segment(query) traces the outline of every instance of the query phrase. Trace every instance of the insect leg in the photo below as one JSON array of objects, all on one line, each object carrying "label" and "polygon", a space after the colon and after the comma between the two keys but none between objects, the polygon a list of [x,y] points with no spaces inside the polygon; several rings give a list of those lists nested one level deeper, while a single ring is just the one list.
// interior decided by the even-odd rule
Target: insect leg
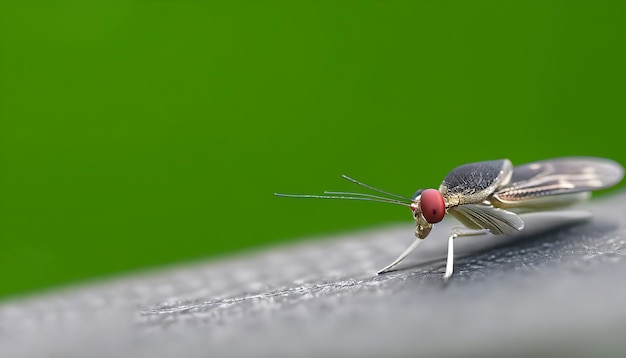
[{"label": "insect leg", "polygon": [[476,236],[483,235],[490,232],[488,229],[468,229],[461,227],[455,227],[451,230],[448,242],[448,249],[446,266],[446,270],[444,276],[444,280],[447,280],[453,274],[454,254],[454,247],[453,240],[459,237],[470,236]]},{"label": "insect leg", "polygon": [[377,274],[381,274],[386,272],[388,271],[399,263],[404,259],[417,248],[417,247],[424,239],[420,238],[416,238],[414,242],[395,260],[392,263],[380,270],[379,270]]}]

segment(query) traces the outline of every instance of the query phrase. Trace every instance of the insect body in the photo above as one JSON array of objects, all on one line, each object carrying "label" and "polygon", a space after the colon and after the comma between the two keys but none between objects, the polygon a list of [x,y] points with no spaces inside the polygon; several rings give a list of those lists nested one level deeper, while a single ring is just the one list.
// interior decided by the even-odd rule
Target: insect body
[{"label": "insect body", "polygon": [[388,271],[409,255],[428,235],[435,224],[443,220],[446,214],[452,215],[465,226],[452,228],[448,241],[448,251],[446,268],[444,278],[449,278],[453,274],[454,240],[460,237],[481,235],[489,233],[495,235],[509,235],[524,230],[523,213],[543,211],[574,204],[589,197],[591,191],[610,187],[620,182],[624,174],[624,169],[619,163],[606,159],[590,157],[566,157],[535,162],[514,167],[508,159],[495,160],[468,164],[455,168],[444,179],[438,190],[432,189],[419,190],[410,198],[397,195],[369,186],[346,176],[344,178],[357,184],[386,195],[382,196],[358,193],[336,192],[326,192],[322,195],[274,194],[278,196],[333,199],[363,200],[389,203],[410,207],[416,224],[415,241],[395,260],[377,273],[381,274]]}]

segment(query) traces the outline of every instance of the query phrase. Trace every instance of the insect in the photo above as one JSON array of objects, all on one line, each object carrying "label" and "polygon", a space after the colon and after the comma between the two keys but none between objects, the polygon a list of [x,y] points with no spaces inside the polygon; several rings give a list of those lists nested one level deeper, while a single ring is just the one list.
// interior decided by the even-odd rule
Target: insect
[{"label": "insect", "polygon": [[438,189],[420,189],[410,198],[378,189],[343,175],[343,178],[368,189],[375,191],[386,196],[359,193],[326,191],[324,195],[292,194],[274,194],[284,197],[359,200],[379,202],[405,206],[410,209],[416,223],[415,240],[398,258],[377,273],[381,274],[390,270],[412,253],[429,234],[435,224],[443,220],[445,214],[450,214],[464,225],[452,228],[448,241],[448,251],[444,279],[448,279],[453,274],[454,250],[454,240],[458,238],[488,234],[497,235],[510,235],[524,230],[524,213],[543,211],[565,207],[587,199],[592,191],[610,187],[620,182],[625,174],[622,165],[611,160],[593,157],[565,157],[529,163],[514,167],[509,159],[504,159],[472,163],[460,166],[448,173]]}]

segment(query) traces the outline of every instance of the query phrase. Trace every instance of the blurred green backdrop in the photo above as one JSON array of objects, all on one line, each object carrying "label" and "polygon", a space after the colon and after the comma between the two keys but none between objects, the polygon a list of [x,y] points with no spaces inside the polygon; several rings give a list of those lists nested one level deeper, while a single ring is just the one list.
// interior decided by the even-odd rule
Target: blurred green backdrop
[{"label": "blurred green backdrop", "polygon": [[0,1],[0,283],[1,297],[138,269],[213,257],[234,251],[340,230],[411,221],[409,212],[397,207],[354,202],[306,201],[272,197],[273,192],[319,193],[326,189],[356,190],[338,176],[344,173],[386,190],[409,195],[418,187],[437,187],[448,170],[466,162],[507,157],[516,164],[563,155],[596,155],[626,162],[624,122],[626,111],[626,5],[625,1],[221,1]]}]

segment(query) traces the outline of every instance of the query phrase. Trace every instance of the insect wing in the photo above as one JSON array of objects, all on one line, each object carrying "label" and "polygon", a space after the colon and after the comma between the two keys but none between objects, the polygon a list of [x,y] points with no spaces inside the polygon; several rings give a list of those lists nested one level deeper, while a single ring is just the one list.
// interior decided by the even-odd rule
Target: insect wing
[{"label": "insect wing", "polygon": [[515,167],[509,184],[495,192],[493,196],[496,201],[505,204],[513,204],[525,201],[542,198],[553,195],[581,193],[610,187],[621,181],[625,172],[621,165],[613,161],[606,159],[587,157],[571,157],[535,162]]},{"label": "insect wing", "polygon": [[480,203],[490,196],[499,187],[508,183],[511,177],[513,170],[511,162],[507,159],[497,160],[473,163],[460,166],[451,171],[445,178],[439,189],[443,196],[446,203],[447,207],[453,207],[458,205]]},{"label": "insect wing", "polygon": [[524,227],[524,221],[516,214],[512,212],[487,205],[479,204],[467,204],[454,207],[450,211],[456,218],[469,228],[478,229],[486,228],[494,235],[513,234],[521,231]]}]

